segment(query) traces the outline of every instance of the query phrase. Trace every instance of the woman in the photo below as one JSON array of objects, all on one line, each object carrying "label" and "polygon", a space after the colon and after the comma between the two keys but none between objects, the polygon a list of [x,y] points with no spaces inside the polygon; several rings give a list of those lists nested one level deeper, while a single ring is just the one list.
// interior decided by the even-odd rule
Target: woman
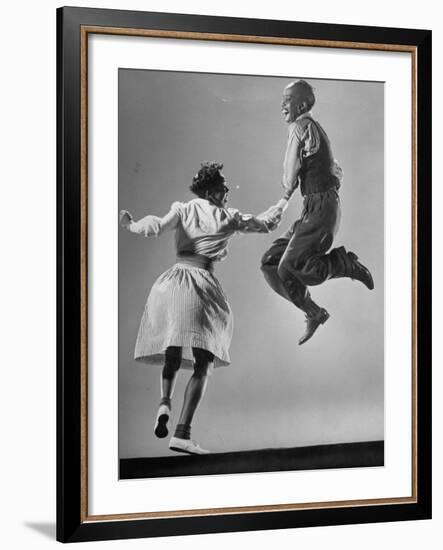
[{"label": "woman", "polygon": [[205,162],[194,177],[190,189],[198,197],[186,203],[173,202],[169,212],[163,218],[148,216],[135,223],[130,213],[126,211],[120,212],[120,223],[125,229],[148,237],[174,230],[177,253],[177,263],[160,276],[151,289],[141,321],[135,348],[135,360],[150,364],[163,364],[161,379],[161,400],[156,419],[154,433],[161,439],[168,435],[168,424],[171,414],[171,400],[178,371],[181,366],[194,369],[186,388],[182,409],[175,432],[168,445],[171,450],[193,454],[205,454],[209,453],[191,439],[191,424],[197,408],[204,394],[209,376],[213,368],[230,364],[229,350],[232,334],[233,322],[231,309],[219,282],[213,274],[214,263],[223,259],[227,254],[228,241],[237,232],[267,233],[277,227],[282,212],[275,206],[257,217],[242,214],[237,210],[227,207],[228,189],[222,172],[223,164]]}]

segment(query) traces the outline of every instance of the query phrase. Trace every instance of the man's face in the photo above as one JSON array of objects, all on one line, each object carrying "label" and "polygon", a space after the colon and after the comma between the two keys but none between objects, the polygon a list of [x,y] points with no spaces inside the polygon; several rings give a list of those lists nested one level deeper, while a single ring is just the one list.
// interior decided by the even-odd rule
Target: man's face
[{"label": "man's face", "polygon": [[294,86],[288,85],[283,91],[283,95],[281,105],[281,109],[285,122],[289,124],[290,123],[294,122],[300,113],[298,108],[300,104],[300,98],[298,93],[297,95],[297,90]]}]

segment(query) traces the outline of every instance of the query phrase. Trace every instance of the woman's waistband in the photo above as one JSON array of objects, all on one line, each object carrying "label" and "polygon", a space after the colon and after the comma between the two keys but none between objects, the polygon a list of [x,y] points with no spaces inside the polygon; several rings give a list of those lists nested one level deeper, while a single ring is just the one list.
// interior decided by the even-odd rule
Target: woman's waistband
[{"label": "woman's waistband", "polygon": [[213,273],[214,265],[214,261],[207,257],[203,255],[191,253],[181,252],[177,253],[177,257],[176,261],[181,264],[188,265],[199,268],[207,270]]}]

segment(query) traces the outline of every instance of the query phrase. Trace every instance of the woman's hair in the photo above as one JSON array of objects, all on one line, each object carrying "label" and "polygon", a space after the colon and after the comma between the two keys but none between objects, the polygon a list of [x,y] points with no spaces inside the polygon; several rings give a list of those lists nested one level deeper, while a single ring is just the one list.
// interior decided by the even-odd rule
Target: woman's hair
[{"label": "woman's hair", "polygon": [[217,186],[224,183],[225,179],[221,173],[223,168],[223,164],[215,162],[203,162],[198,172],[193,178],[190,190],[199,197],[203,198]]}]

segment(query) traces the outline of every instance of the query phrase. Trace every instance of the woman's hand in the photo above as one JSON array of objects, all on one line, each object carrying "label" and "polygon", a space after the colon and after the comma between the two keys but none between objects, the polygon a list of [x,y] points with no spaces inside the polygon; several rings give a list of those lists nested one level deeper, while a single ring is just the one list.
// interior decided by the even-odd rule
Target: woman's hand
[{"label": "woman's hand", "polygon": [[128,211],[124,210],[122,210],[121,212],[120,210],[119,221],[121,226],[125,229],[129,229],[129,227],[133,221],[133,217],[132,216]]}]

